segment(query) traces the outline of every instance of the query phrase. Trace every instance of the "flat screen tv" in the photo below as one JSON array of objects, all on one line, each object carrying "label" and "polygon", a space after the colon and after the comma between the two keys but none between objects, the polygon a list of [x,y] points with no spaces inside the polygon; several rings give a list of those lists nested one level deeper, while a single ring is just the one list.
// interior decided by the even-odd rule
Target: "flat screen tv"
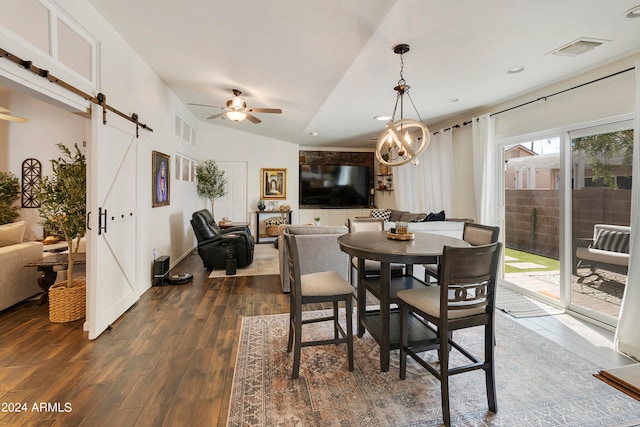
[{"label": "flat screen tv", "polygon": [[370,178],[370,171],[368,166],[361,166],[329,165],[325,164],[313,165],[300,165],[299,205],[307,207],[337,208],[362,207],[368,206],[368,198]]}]

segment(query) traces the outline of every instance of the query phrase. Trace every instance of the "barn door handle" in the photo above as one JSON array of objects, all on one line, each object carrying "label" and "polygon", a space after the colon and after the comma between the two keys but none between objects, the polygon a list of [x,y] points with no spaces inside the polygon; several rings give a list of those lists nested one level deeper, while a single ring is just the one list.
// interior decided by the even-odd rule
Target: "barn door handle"
[{"label": "barn door handle", "polygon": [[100,207],[98,209],[98,235],[101,235],[103,231],[107,234],[107,210]]},{"label": "barn door handle", "polygon": [[91,211],[88,211],[86,215],[86,228],[91,231],[92,230],[90,226],[90,219]]}]

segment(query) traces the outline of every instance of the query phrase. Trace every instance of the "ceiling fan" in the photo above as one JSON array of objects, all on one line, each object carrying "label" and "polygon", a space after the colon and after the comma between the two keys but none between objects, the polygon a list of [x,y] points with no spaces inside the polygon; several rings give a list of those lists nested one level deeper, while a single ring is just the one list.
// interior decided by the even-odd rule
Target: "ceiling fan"
[{"label": "ceiling fan", "polygon": [[28,121],[28,119],[21,117],[10,115],[10,110],[6,108],[0,106],[0,119],[5,120],[23,123]]},{"label": "ceiling fan", "polygon": [[281,114],[283,110],[275,108],[248,108],[245,100],[239,96],[243,93],[237,89],[232,89],[233,94],[234,96],[226,102],[226,107],[203,104],[189,103],[189,105],[209,107],[222,109],[226,111],[208,117],[207,119],[213,119],[225,116],[232,121],[237,122],[247,119],[253,123],[256,124],[261,122],[261,120],[251,113],[270,113]]}]

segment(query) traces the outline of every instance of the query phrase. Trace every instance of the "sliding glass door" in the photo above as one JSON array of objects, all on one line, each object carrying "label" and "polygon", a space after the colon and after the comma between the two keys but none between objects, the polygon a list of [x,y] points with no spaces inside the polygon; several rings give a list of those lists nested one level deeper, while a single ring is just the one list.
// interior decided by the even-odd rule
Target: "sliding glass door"
[{"label": "sliding glass door", "polygon": [[631,204],[633,121],[620,121],[613,123],[569,131],[504,146],[499,152],[504,163],[504,173],[502,187],[505,249],[504,278],[508,284],[531,296],[613,326],[617,322],[627,277],[630,214]]},{"label": "sliding glass door", "polygon": [[608,323],[619,316],[621,303],[627,280],[627,276],[630,228],[633,132],[632,123],[622,122],[594,128],[584,129],[570,132],[571,162],[571,239],[571,276],[570,308]]}]

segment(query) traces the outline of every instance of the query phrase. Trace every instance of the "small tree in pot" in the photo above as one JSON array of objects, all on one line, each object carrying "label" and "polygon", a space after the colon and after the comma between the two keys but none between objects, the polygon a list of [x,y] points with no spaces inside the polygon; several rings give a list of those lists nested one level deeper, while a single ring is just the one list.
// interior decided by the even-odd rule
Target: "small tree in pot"
[{"label": "small tree in pot", "polygon": [[73,287],[73,278],[72,278],[74,262],[77,256],[80,240],[85,235],[86,227],[86,159],[76,143],[73,152],[61,143],[56,145],[62,152],[62,157],[51,161],[53,174],[49,177],[43,177],[35,192],[40,204],[39,210],[43,226],[47,232],[51,234],[64,236],[69,248],[69,255],[66,288]]},{"label": "small tree in pot", "polygon": [[197,190],[197,194],[202,197],[207,198],[211,203],[211,213],[214,214],[214,203],[215,199],[226,195],[227,178],[224,176],[225,172],[219,168],[214,160],[209,159],[204,161],[196,166]]},{"label": "small tree in pot", "polygon": [[6,172],[0,171],[0,225],[11,223],[19,216],[18,210],[20,206],[13,204],[18,200],[20,192],[20,187],[18,178],[10,172]]}]

